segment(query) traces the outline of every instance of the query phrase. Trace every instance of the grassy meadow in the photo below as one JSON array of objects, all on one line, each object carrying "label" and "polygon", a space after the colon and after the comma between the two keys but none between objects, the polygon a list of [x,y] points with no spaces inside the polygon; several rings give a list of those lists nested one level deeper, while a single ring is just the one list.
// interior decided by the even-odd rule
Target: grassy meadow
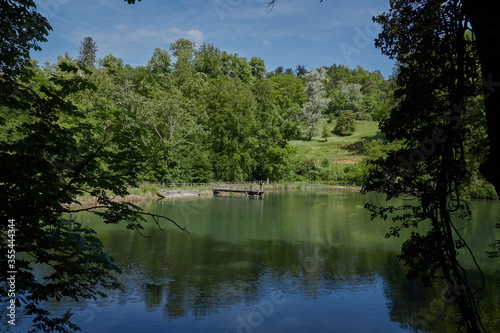
[{"label": "grassy meadow", "polygon": [[[385,139],[384,134],[378,129],[379,121],[356,121],[356,129],[354,133],[350,135],[344,136],[337,135],[334,130],[335,126],[335,120],[331,123],[327,123],[328,129],[330,135],[327,139],[321,138],[319,134],[308,141],[305,139],[300,139],[291,140],[290,143],[292,146],[296,147],[299,159],[304,160],[311,160],[322,161],[327,160],[331,163],[340,165],[353,164],[360,162],[365,156],[364,142],[377,139]],[[319,129],[318,133],[322,132]]]}]

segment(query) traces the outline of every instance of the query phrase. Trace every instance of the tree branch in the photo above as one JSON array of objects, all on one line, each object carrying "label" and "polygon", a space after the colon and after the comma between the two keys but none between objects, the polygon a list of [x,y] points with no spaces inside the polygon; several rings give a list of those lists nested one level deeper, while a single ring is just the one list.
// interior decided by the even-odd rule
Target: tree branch
[{"label": "tree branch", "polygon": [[[161,215],[144,212],[139,211],[125,208],[119,208],[120,211],[137,214],[144,215],[152,217],[159,229],[162,230],[160,223],[160,219],[162,218],[167,220],[174,224],[175,226],[181,230],[187,232],[185,233],[189,233],[186,228],[187,227],[181,227],[178,223],[171,219],[165,216]],[[109,206],[104,205],[100,205],[98,206],[94,206],[78,209],[70,210],[72,209],[65,210],[60,212],[69,213],[75,213],[85,211],[90,211],[95,210],[101,208],[109,208]]]}]

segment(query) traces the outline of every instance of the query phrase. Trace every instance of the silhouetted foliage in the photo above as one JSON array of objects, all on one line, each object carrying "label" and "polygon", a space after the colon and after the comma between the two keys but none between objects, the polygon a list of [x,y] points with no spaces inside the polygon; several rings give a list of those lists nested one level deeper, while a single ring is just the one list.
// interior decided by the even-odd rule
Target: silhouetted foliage
[{"label": "silhouetted foliage", "polygon": [[395,95],[398,102],[388,119],[382,123],[381,128],[391,143],[385,155],[369,162],[369,172],[365,181],[365,190],[384,190],[388,200],[394,197],[413,197],[417,201],[398,207],[377,207],[367,203],[373,217],[392,218],[394,224],[387,236],[399,236],[403,230],[421,225],[428,225],[429,231],[422,235],[414,231],[404,243],[399,257],[409,268],[408,278],[420,278],[427,286],[437,279],[443,279],[448,285],[454,301],[462,313],[458,329],[470,332],[485,331],[478,314],[474,296],[483,286],[469,286],[466,272],[461,265],[459,253],[468,253],[473,256],[454,223],[453,216],[458,215],[472,223],[469,205],[462,198],[464,188],[471,183],[479,162],[485,158],[485,130],[483,109],[468,102],[476,93],[481,85],[475,45],[459,2],[424,1],[412,2],[412,6],[406,6],[410,2],[402,0],[391,3],[390,11],[377,17],[376,21],[382,24],[383,31],[375,43],[384,53],[398,60],[399,64]]}]

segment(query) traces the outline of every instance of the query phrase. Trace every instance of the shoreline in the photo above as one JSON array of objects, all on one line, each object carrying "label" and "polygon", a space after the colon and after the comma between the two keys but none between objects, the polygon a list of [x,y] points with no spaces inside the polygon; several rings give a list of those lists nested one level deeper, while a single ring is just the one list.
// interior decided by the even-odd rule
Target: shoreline
[{"label": "shoreline", "polygon": [[[129,194],[123,197],[116,197],[110,198],[112,202],[122,203],[124,202],[135,203],[147,200],[160,200],[167,199],[165,200],[180,198],[189,197],[204,196],[211,195],[213,191],[199,191],[199,193],[190,195],[176,195],[174,194],[162,197],[157,194],[158,193],[150,192],[142,194]],[[71,205],[83,205],[81,206],[96,205],[97,203],[97,197],[92,197],[90,198],[79,198],[77,199],[79,203],[75,203]]]},{"label": "shoreline", "polygon": [[[201,185],[186,183],[180,184],[144,184],[136,188],[131,188],[131,193],[123,197],[118,197],[112,198],[112,202],[123,202],[136,203],[148,200],[169,200],[182,198],[213,195],[212,185],[208,184],[199,184]],[[361,191],[362,187],[353,183],[346,183],[342,185],[338,184],[299,182],[292,182],[290,183],[279,183],[263,184],[264,192],[307,190],[328,190]],[[82,205],[80,206],[96,205],[98,200],[94,197],[81,197],[76,199],[80,202],[71,205]],[[495,199],[476,197],[469,197],[468,200],[491,200],[496,201]],[[162,196],[158,192],[163,192]]]},{"label": "shoreline", "polygon": [[[197,190],[190,186],[179,186],[174,189],[170,188],[153,189],[139,194],[133,193],[127,195],[123,197],[117,197],[111,198],[112,201],[121,203],[123,202],[136,203],[148,200],[168,200],[201,196],[207,196],[214,195],[212,189],[207,189],[207,187],[202,187],[201,189]],[[362,186],[332,185],[328,184],[295,183],[291,184],[263,184],[264,192],[305,190],[337,190],[360,191]],[[75,203],[71,205],[78,205],[85,206],[97,204],[97,198],[93,197],[81,197],[77,199],[79,203]],[[138,190],[141,188],[135,188],[131,190]],[[162,191],[162,195],[158,194]]]}]

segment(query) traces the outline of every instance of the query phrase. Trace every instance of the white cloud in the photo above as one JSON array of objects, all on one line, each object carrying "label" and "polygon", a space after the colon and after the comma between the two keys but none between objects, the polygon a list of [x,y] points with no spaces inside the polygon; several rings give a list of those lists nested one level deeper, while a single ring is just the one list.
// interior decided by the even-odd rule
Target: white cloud
[{"label": "white cloud", "polygon": [[185,38],[190,40],[196,43],[197,46],[199,46],[203,43],[204,39],[204,35],[203,32],[197,29],[192,29],[187,31],[174,27],[169,30],[175,34],[174,40],[180,38]]}]

